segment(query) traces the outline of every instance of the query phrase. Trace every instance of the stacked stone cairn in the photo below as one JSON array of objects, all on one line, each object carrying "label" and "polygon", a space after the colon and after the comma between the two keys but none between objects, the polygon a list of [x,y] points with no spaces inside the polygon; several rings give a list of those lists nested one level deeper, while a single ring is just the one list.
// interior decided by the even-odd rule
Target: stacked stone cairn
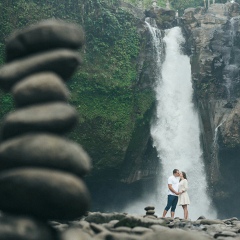
[{"label": "stacked stone cairn", "polygon": [[0,217],[0,240],[10,239],[43,240],[58,239],[55,232],[48,223],[52,220],[62,221],[75,219],[81,217],[89,209],[90,196],[82,178],[91,168],[90,160],[86,152],[77,144],[67,139],[63,134],[68,132],[76,124],[78,117],[77,112],[68,103],[69,93],[63,81],[70,78],[82,61],[77,50],[84,45],[84,31],[78,26],[60,21],[46,20],[23,30],[14,32],[6,41],[6,64],[0,68],[0,87],[6,91],[11,91],[16,105],[16,110],[8,114],[3,120],[1,131],[0,156],[0,209],[2,213]]},{"label": "stacked stone cairn", "polygon": [[143,209],[146,211],[146,215],[143,217],[156,218],[158,217],[155,215],[155,207],[153,206],[148,206]]}]

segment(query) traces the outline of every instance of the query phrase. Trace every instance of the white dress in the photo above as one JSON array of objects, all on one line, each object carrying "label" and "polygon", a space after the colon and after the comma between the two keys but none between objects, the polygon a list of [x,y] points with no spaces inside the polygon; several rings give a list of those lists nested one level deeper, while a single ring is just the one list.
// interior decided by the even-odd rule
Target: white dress
[{"label": "white dress", "polygon": [[179,186],[179,192],[184,191],[183,193],[179,195],[178,200],[178,205],[189,205],[190,203],[190,201],[187,190],[188,190],[188,183],[187,179],[184,179],[180,181]]}]

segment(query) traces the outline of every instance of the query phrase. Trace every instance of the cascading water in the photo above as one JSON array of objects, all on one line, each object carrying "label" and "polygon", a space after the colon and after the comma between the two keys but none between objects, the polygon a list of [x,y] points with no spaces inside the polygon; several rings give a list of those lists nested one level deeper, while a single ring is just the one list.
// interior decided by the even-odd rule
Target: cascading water
[{"label": "cascading water", "polygon": [[[189,180],[189,194],[191,202],[189,209],[190,218],[195,219],[201,215],[211,218],[216,218],[216,213],[212,206],[211,201],[207,194],[207,185],[200,143],[200,132],[198,116],[193,104],[192,99],[193,91],[191,81],[191,68],[189,56],[184,55],[181,51],[181,46],[184,42],[184,38],[179,27],[175,27],[167,31],[164,40],[166,44],[166,54],[164,63],[162,65],[162,76],[159,76],[156,88],[157,104],[157,108],[156,119],[151,128],[151,132],[155,146],[158,152],[162,167],[159,182],[159,188],[161,199],[160,203],[163,211],[167,198],[167,179],[172,174],[172,170],[176,168],[186,172]],[[182,215],[182,209],[178,207],[176,213],[177,217]]]},{"label": "cascading water", "polygon": [[[200,215],[204,215],[209,218],[216,218],[216,213],[207,194],[207,186],[200,144],[200,131],[198,119],[198,115],[195,109],[192,100],[193,91],[191,81],[191,69],[189,57],[181,53],[181,44],[185,41],[179,26],[166,31],[166,35],[162,41],[160,30],[146,22],[146,24],[152,37],[153,51],[154,60],[156,64],[154,73],[156,82],[157,111],[155,120],[151,127],[151,133],[160,161],[160,170],[158,184],[155,194],[151,196],[144,196],[137,202],[131,204],[125,211],[131,213],[143,214],[143,208],[150,204],[156,206],[156,214],[160,217],[167,202],[167,178],[171,175],[174,167],[186,172],[189,180],[189,193],[191,204],[189,207],[189,217],[196,220]],[[183,217],[183,211],[181,207],[177,207],[175,216]],[[162,65],[163,41],[166,43],[165,60]]]}]

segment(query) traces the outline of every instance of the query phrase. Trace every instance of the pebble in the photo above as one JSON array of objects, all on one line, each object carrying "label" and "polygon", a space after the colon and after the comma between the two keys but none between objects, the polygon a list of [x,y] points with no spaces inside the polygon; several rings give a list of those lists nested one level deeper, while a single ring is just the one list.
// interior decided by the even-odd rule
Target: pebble
[{"label": "pebble", "polygon": [[90,159],[88,155],[81,146],[69,140],[60,137],[55,135],[41,133],[39,134],[31,134],[25,135],[8,140],[4,142],[0,145],[0,171],[12,168],[27,167],[39,167],[44,168],[55,169],[65,171],[75,174],[81,177],[90,171],[91,165]]},{"label": "pebble", "polygon": [[6,139],[23,134],[31,132],[49,132],[62,134],[68,131],[76,124],[77,120],[77,114],[75,109],[69,105],[65,103],[48,103],[50,104],[45,104],[30,106],[16,111],[8,114],[5,118],[3,122],[2,129],[2,138]]},{"label": "pebble", "polygon": [[88,191],[81,179],[78,178],[73,175],[54,170],[31,168],[24,168],[20,169],[15,169],[3,172],[0,175],[0,210],[16,214],[27,215],[31,215],[37,218],[45,220],[70,220],[82,216],[89,206],[90,198]]},{"label": "pebble", "polygon": [[69,92],[67,88],[60,78],[56,74],[49,72],[45,72],[43,73],[35,74],[28,77],[24,79],[15,85],[12,90],[14,100],[17,107],[21,107],[36,104],[47,102],[60,101],[67,102],[69,98]]},{"label": "pebble", "polygon": [[23,30],[13,32],[7,40],[6,43],[6,49],[7,61],[10,61],[14,59],[38,52],[59,48],[64,48],[75,49],[80,48],[84,44],[85,40],[83,29],[79,26],[61,21],[51,20],[45,20],[36,24],[28,27]]}]

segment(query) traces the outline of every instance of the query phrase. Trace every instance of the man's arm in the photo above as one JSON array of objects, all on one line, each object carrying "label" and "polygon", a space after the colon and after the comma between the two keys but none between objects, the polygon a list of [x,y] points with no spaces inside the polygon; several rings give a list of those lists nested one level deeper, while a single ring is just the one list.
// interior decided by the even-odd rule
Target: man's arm
[{"label": "man's arm", "polygon": [[171,191],[177,195],[179,195],[179,192],[177,192],[173,189],[172,184],[168,184],[168,187],[170,191]]}]

